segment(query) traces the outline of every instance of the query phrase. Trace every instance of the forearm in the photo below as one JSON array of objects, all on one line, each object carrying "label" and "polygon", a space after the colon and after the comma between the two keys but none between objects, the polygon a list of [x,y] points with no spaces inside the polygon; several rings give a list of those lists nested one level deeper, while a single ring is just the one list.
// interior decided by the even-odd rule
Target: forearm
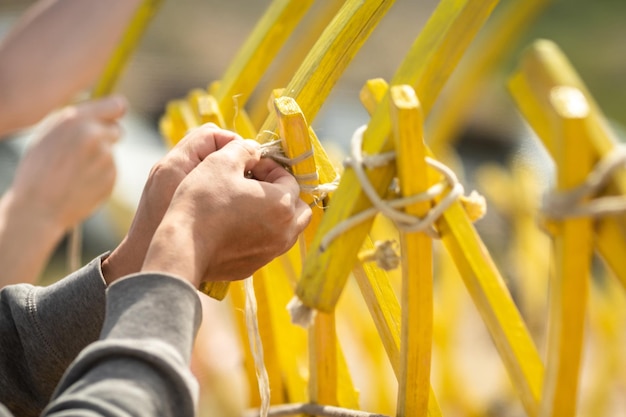
[{"label": "forearm", "polygon": [[0,357],[5,358],[0,364],[0,402],[11,409],[15,415],[30,417],[40,415],[41,411],[48,401],[65,370],[83,348],[98,338],[103,323],[105,306],[105,286],[100,269],[101,256],[86,266],[54,284],[47,287],[37,287],[24,284],[5,287],[0,290]]},{"label": "forearm", "polygon": [[39,277],[46,265],[52,253],[65,231],[51,219],[33,212],[35,206],[27,201],[23,201],[10,189],[0,200],[0,263],[3,267],[3,272],[0,278],[0,287],[11,284],[22,283],[34,283]]},{"label": "forearm", "polygon": [[112,416],[194,416],[197,394],[197,384],[188,367],[195,336],[201,321],[201,305],[196,292],[192,286],[183,281],[166,275],[142,273],[138,275],[125,278],[114,284],[107,290],[106,316],[100,340],[84,350],[70,368],[59,385],[51,403],[42,415],[51,416],[100,410],[103,403],[108,400],[107,415]]},{"label": "forearm", "polygon": [[0,135],[33,124],[53,109],[69,102],[78,92],[92,84],[103,69],[123,34],[141,0],[41,0],[22,17],[0,44]]}]

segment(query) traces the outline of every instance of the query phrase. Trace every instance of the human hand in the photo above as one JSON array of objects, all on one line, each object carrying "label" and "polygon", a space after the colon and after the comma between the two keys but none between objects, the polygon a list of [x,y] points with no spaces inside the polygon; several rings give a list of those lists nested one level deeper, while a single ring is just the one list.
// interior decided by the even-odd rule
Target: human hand
[{"label": "human hand", "polygon": [[[299,187],[294,177],[282,167],[270,159],[261,159],[260,147],[255,141],[237,139],[229,142],[205,158],[180,184],[163,219],[156,232],[146,255],[142,270],[166,272],[186,279],[197,288],[202,281],[233,280],[245,278],[277,256],[287,251],[295,242],[310,220],[311,210],[299,197]],[[250,170],[254,178],[250,179],[243,175]]]},{"label": "human hand", "polygon": [[196,166],[210,154],[234,139],[242,139],[232,131],[225,130],[212,123],[208,123],[192,130],[180,141],[159,161],[154,165],[149,174],[134,218],[128,233],[122,241],[102,263],[102,269],[105,280],[108,284],[121,277],[140,270],[151,240],[165,213],[176,189],[181,182]]},{"label": "human hand", "polygon": [[27,151],[17,169],[11,189],[15,202],[19,202],[27,214],[48,224],[48,227],[62,233],[74,226],[91,214],[100,203],[109,196],[115,183],[116,173],[112,152],[112,145],[119,140],[121,129],[118,122],[125,112],[127,106],[123,97],[113,96],[104,99],[86,102],[65,108],[59,112]]}]

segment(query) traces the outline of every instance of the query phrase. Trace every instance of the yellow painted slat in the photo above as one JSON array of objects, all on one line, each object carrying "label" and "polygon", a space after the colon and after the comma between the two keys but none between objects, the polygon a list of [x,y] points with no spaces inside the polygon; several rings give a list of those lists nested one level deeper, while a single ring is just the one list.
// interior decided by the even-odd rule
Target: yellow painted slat
[{"label": "yellow painted slat", "polygon": [[188,93],[187,100],[198,121],[200,124],[213,123],[221,127],[225,126],[225,122],[216,99],[206,91],[202,89],[194,89]]},{"label": "yellow painted slat", "polygon": [[176,99],[167,103],[165,113],[161,116],[160,123],[161,134],[165,137],[169,145],[173,146],[177,143],[187,134],[188,130],[199,125],[199,123],[194,112],[189,104],[186,100]]},{"label": "yellow painted slat", "polygon": [[[309,331],[310,380],[309,387],[310,400],[320,404],[335,405],[350,408],[358,408],[358,396],[350,378],[345,361],[342,360],[343,354],[337,340],[334,314],[317,314]],[[298,105],[292,97],[278,97],[274,102],[283,149],[287,157],[294,160],[304,155],[312,155],[291,166],[291,170],[304,190],[301,194],[301,198],[312,206],[312,219],[300,238],[304,240],[302,247],[307,248],[311,241],[323,215],[323,211],[320,205],[313,204],[314,200],[312,195],[306,192],[306,187],[317,186],[320,180],[310,176],[317,175],[317,167],[312,153],[312,147],[309,133],[310,129]],[[340,403],[340,398],[348,402]]]},{"label": "yellow painted slat", "polygon": [[[384,270],[374,267],[369,263],[362,265],[359,261],[352,271],[359,286],[361,293],[364,298],[397,378],[399,381],[403,378],[402,373],[403,366],[401,362],[401,354],[402,312],[389,278]],[[368,80],[360,91],[360,99],[364,107],[371,116],[387,92],[388,86],[386,81],[380,78]],[[431,388],[429,388],[428,401],[428,416],[441,416],[441,414],[437,400]],[[363,251],[373,251],[374,245],[368,236],[363,243]],[[410,257],[403,257],[404,262]]]},{"label": "yellow painted slat", "polygon": [[91,93],[92,97],[101,97],[110,94],[116,85],[127,62],[133,52],[137,46],[148,25],[162,4],[164,0],[144,0],[133,17],[130,24],[119,45],[105,69],[100,79],[98,80]]},{"label": "yellow painted slat", "polygon": [[[557,224],[555,244],[556,273],[551,283],[549,302],[550,310],[546,374],[540,412],[540,417],[574,417],[576,413],[579,376],[584,338],[585,319],[590,277],[591,259],[593,249],[592,220],[587,217],[563,220]],[[586,139],[589,108],[584,96],[580,91],[570,87],[552,89],[550,93],[552,99],[551,103],[558,120],[553,136],[555,148],[558,152],[557,167],[557,190],[563,192],[568,191],[584,182],[593,165],[592,155],[589,149],[589,143]]]},{"label": "yellow painted slat", "polygon": [[[308,398],[307,384],[308,380],[307,361],[307,334],[306,330],[291,324],[288,312],[284,307],[293,296],[293,291],[288,274],[286,272],[280,259],[276,259],[263,268],[265,276],[269,281],[264,285],[266,293],[268,314],[272,323],[274,342],[273,348],[275,352],[268,353],[275,356],[281,370],[281,376],[285,390],[285,399],[290,402],[306,402]],[[264,347],[265,352],[272,347]],[[279,403],[273,399],[272,403]]]},{"label": "yellow painted slat", "polygon": [[[430,383],[430,372],[432,341],[433,311],[433,258],[431,238],[424,232],[406,233],[400,235],[402,262],[402,320],[401,371],[399,382],[398,407],[397,416],[423,416],[427,414]],[[423,117],[419,103],[414,91],[409,85],[391,86],[390,97],[390,107],[396,150],[396,161],[399,183],[402,196],[407,197],[424,192],[430,187],[423,133]],[[431,203],[427,201],[405,207],[404,211],[419,218],[425,217],[430,209]]]},{"label": "yellow painted slat", "polygon": [[454,261],[465,284],[491,335],[496,347],[528,415],[536,417],[542,388],[544,368],[536,348],[525,324],[497,268],[463,208],[458,203],[452,205],[443,215],[437,224],[444,244]]},{"label": "yellow painted slat", "polygon": [[[555,86],[568,86],[576,88],[583,93],[590,107],[590,113],[587,123],[588,135],[591,151],[597,160],[608,155],[620,143],[596,102],[565,55],[553,41],[539,40],[532,44],[525,53],[517,70],[510,80],[508,88],[525,119],[535,131],[552,157],[557,160],[557,152],[550,136],[550,121],[544,110],[548,105],[548,92]],[[623,255],[626,251],[626,216],[610,216],[599,219],[595,232],[598,252],[626,288],[626,267],[623,261]],[[626,171],[618,170],[613,175],[609,183],[611,191],[622,195],[626,194]]]},{"label": "yellow painted slat", "polygon": [[277,54],[312,4],[314,0],[274,0],[270,5],[234,58],[223,76],[218,88],[214,93],[225,121],[230,127],[235,113],[235,106],[242,110],[250,95]]},{"label": "yellow painted slat", "polygon": [[507,256],[515,278],[515,286],[518,291],[516,302],[537,345],[543,345],[546,324],[548,281],[550,269],[551,238],[537,225],[537,196],[541,194],[541,185],[544,181],[530,162],[515,161],[508,167],[502,167],[496,164],[485,164],[478,169],[475,176],[478,186],[485,192],[485,196],[491,204],[489,209],[495,209],[513,225],[512,241]]},{"label": "yellow painted slat", "polygon": [[[394,0],[347,0],[336,16],[324,31],[284,90],[284,95],[294,98],[297,102],[309,123],[311,123],[337,81],[376,26],[393,4]],[[258,139],[262,143],[272,139],[272,132],[276,131],[276,118],[271,112],[259,131],[261,135]]]},{"label": "yellow painted slat", "polygon": [[[291,325],[289,315],[284,306],[294,294],[288,275],[284,269],[281,261],[277,258],[256,272],[253,277],[254,287],[258,310],[257,317],[264,354],[264,362],[268,375],[270,387],[270,404],[277,404],[307,400],[307,385],[308,373],[306,369],[306,354],[307,338],[306,331]],[[245,290],[242,280],[230,283],[228,294],[242,346],[242,352],[244,357],[243,366],[249,389],[248,407],[260,407],[261,401],[254,359],[248,343],[250,337],[245,318]]]},{"label": "yellow painted slat", "polygon": [[[358,262],[353,271],[360,290],[367,305],[392,367],[397,378],[400,379],[401,369],[400,351],[401,329],[401,307],[386,272],[369,263],[362,264]],[[432,389],[429,389],[428,412],[428,417],[438,417],[442,416],[440,408]],[[375,244],[367,237],[363,249],[368,250],[373,248]]]},{"label": "yellow painted slat", "polygon": [[249,101],[248,105],[250,118],[255,126],[260,126],[268,116],[271,106],[267,107],[267,97],[271,95],[273,90],[280,86],[285,87],[323,31],[334,17],[345,0],[327,0],[316,4],[318,11],[315,6],[308,14],[314,13],[313,17],[299,25],[290,38],[287,50],[283,50],[274,61],[272,65],[272,70],[267,72],[262,82],[257,88],[254,95]]}]

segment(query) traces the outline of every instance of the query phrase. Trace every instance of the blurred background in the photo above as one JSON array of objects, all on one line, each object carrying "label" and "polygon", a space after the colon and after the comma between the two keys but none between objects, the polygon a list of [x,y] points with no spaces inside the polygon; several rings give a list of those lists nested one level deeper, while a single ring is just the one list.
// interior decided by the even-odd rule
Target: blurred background
[{"label": "blurred background", "polygon": [[[470,109],[462,121],[460,129],[451,140],[460,162],[457,171],[468,191],[475,188],[484,193],[488,201],[487,217],[475,224],[515,295],[515,278],[519,273],[510,257],[514,229],[506,212],[486,189],[485,175],[510,176],[511,184],[523,181],[510,170],[511,161],[521,161],[531,169],[536,182],[530,204],[539,204],[540,195],[553,181],[552,164],[536,138],[519,115],[506,89],[506,81],[519,61],[520,54],[534,39],[543,38],[555,41],[568,57],[620,135],[626,122],[626,0],[553,0],[510,46],[502,60],[481,83]],[[185,96],[191,90],[219,80],[239,48],[269,5],[271,0],[167,0],[150,26],[128,65],[117,90],[128,97],[132,109],[124,122],[127,134],[116,150],[119,174],[112,201],[85,224],[84,261],[115,246],[127,230],[150,167],[168,150],[158,131],[158,122],[168,101]],[[438,2],[433,0],[397,0],[343,75],[315,120],[309,121],[327,150],[340,161],[354,130],[369,120],[359,101],[359,91],[366,80],[380,77],[389,81]],[[483,373],[497,376],[481,380],[487,388],[481,394],[480,383],[472,387],[474,398],[489,397],[506,378],[502,369],[487,359],[496,355],[482,327],[467,323],[458,340],[478,340],[478,346],[471,351],[488,370]],[[28,131],[0,144],[0,187],[6,188],[28,137]],[[0,37],[5,33],[22,11],[35,2],[23,0],[0,0]],[[494,401],[482,415],[524,415],[521,411],[507,403]],[[544,310],[533,315],[524,311],[539,345],[542,341]],[[65,261],[65,247],[63,242],[49,270],[51,280],[61,275]],[[625,415],[626,407],[623,400],[611,399],[611,411],[601,415]],[[626,395],[626,381],[622,380],[610,389]],[[503,0],[494,13],[495,17],[509,1]],[[468,374],[479,372],[465,361]],[[458,410],[449,410],[450,415],[470,415]],[[441,98],[453,95],[455,91],[443,90]],[[496,167],[502,170],[488,171],[484,167]],[[366,399],[368,389],[364,387],[362,397]]]},{"label": "blurred background", "polygon": [[[219,80],[233,57],[269,4],[270,0],[184,0],[166,1],[149,27],[127,67],[117,90],[128,97],[132,112],[126,120],[128,134],[118,148],[120,176],[115,196],[124,204],[135,205],[149,167],[166,150],[156,127],[167,101],[185,96],[190,89],[207,86],[210,82]],[[505,82],[518,61],[520,52],[535,38],[553,39],[568,56],[607,115],[617,124],[626,124],[624,76],[626,72],[626,2],[619,0],[554,0],[520,36],[480,88],[461,131],[453,141],[461,148],[461,154],[470,153],[477,158],[503,158],[502,152],[513,151],[523,143],[534,148],[534,139],[528,143],[522,140],[527,132],[506,90]],[[330,149],[345,150],[353,131],[369,119],[359,102],[358,93],[366,79],[380,77],[389,81],[438,1],[432,0],[414,1],[398,0],[372,34],[336,86],[315,120],[310,121],[319,137]],[[7,30],[23,10],[35,2],[24,0],[0,0],[0,37]],[[11,143],[3,142],[2,163],[0,186],[6,187],[23,139]],[[113,244],[120,235],[108,229],[91,237],[88,227],[86,246],[87,255],[99,252]],[[508,3],[503,1],[495,10],[494,15]]]}]

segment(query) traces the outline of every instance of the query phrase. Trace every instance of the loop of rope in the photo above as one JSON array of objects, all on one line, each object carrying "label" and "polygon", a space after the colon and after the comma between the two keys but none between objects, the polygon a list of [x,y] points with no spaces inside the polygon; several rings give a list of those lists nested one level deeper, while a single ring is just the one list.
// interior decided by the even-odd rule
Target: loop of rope
[{"label": "loop of rope", "polygon": [[296,157],[292,158],[288,158],[284,156],[281,144],[281,140],[273,140],[268,142],[267,142],[260,145],[262,152],[261,157],[269,158],[273,160],[282,165],[290,167],[296,165],[313,156],[313,151],[312,149]]},{"label": "loop of rope", "polygon": [[[264,143],[260,145],[262,151],[261,158],[269,158],[286,167],[291,167],[305,160],[314,156],[313,149],[293,158],[289,158],[284,155],[282,147],[282,142],[279,138]],[[335,191],[339,183],[339,177],[335,178],[332,182],[315,185],[302,184],[302,182],[319,180],[319,177],[317,173],[293,175],[300,184],[301,191],[311,194],[315,197],[316,202],[324,199],[329,194]]]},{"label": "loop of rope", "polygon": [[[433,226],[435,222],[451,204],[464,194],[464,190],[453,171],[443,164],[426,156],[426,163],[443,175],[444,181],[434,185],[424,192],[416,195],[392,200],[383,200],[372,185],[365,171],[366,167],[374,168],[390,162],[395,158],[395,153],[389,152],[371,156],[363,156],[362,151],[363,134],[367,127],[365,124],[355,131],[351,141],[351,156],[345,160],[345,165],[352,168],[360,183],[362,189],[371,202],[373,207],[362,211],[339,223],[325,235],[320,244],[320,251],[325,251],[335,238],[356,225],[374,216],[379,212],[392,220],[401,231],[408,232],[424,232],[435,238],[440,236]],[[418,202],[432,200],[443,193],[447,188],[451,189],[422,219],[396,209]]]},{"label": "loop of rope", "polygon": [[548,218],[559,220],[577,217],[598,217],[617,214],[626,212],[626,196],[607,196],[594,199],[583,204],[582,199],[596,195],[608,181],[616,170],[626,165],[626,146],[618,145],[597,164],[582,184],[568,191],[554,192],[544,197],[542,212]]}]

